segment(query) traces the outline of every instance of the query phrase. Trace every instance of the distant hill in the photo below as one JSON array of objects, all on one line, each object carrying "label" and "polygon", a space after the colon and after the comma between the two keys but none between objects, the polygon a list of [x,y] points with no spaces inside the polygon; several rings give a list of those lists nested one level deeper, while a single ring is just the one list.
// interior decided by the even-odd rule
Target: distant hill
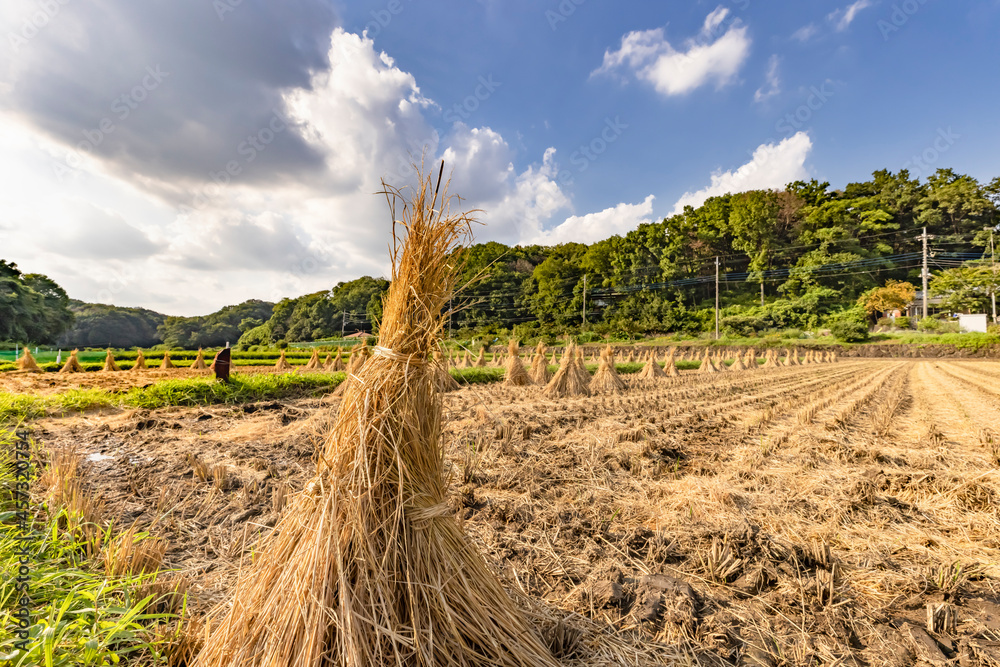
[{"label": "distant hill", "polygon": [[58,338],[57,344],[61,347],[100,347],[109,346],[118,348],[149,347],[163,342],[158,331],[168,316],[144,308],[120,307],[104,304],[93,304],[70,299],[69,307],[75,316],[73,327]]}]

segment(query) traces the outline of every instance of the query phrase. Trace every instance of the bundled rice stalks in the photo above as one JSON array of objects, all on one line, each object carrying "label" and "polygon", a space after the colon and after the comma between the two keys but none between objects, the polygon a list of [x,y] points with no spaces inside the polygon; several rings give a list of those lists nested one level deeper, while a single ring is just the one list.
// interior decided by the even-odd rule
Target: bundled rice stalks
[{"label": "bundled rice stalks", "polygon": [[450,374],[449,369],[448,357],[442,353],[439,349],[435,349],[433,353],[433,371],[435,375],[435,386],[438,391],[443,393],[458,390],[460,386],[456,379]]},{"label": "bundled rice stalks", "polygon": [[74,349],[68,359],[60,370],[59,373],[82,372],[84,371],[78,359],[78,350]]},{"label": "bundled rice stalks", "polygon": [[728,367],[728,371],[743,371],[748,370],[740,355],[737,354],[733,363]]},{"label": "bundled rice stalks", "polygon": [[456,368],[467,368],[471,366],[472,361],[470,353],[468,349],[465,349],[462,357],[458,364],[456,364]]},{"label": "bundled rice stalks", "polygon": [[708,351],[706,350],[700,362],[698,370],[699,373],[717,373],[719,371],[714,364]]},{"label": "bundled rice stalks", "polygon": [[575,353],[575,359],[574,370],[577,374],[583,384],[589,384],[591,380],[591,376],[586,367],[582,349],[579,348],[574,345]]},{"label": "bundled rice stalks", "polygon": [[356,347],[351,354],[347,366],[347,373],[354,374],[358,373],[372,354],[366,340],[360,347]]},{"label": "bundled rice stalks", "polygon": [[839,358],[836,352],[837,351],[831,350],[829,353],[829,359],[828,359],[830,363],[837,363]]},{"label": "bundled rice stalks", "polygon": [[106,352],[106,356],[102,370],[108,372],[117,372],[121,370],[116,363],[112,351],[109,347]]},{"label": "bundled rice stalks", "polygon": [[24,354],[17,361],[18,370],[34,372],[41,372],[42,370],[39,366],[31,353],[29,348],[26,345],[23,349]]},{"label": "bundled rice stalks", "polygon": [[203,349],[199,347],[198,353],[195,360],[192,365],[191,368],[195,370],[207,370],[208,366],[204,360],[204,356]]},{"label": "bundled rice stalks", "polygon": [[170,354],[168,350],[164,351],[164,356],[159,367],[161,369],[171,369],[175,368],[170,359]]},{"label": "bundled rice stalks", "polygon": [[744,363],[749,370],[754,370],[758,368],[757,358],[755,350],[753,348],[749,348],[746,353],[744,359]]},{"label": "bundled rice stalks", "polygon": [[311,356],[309,360],[305,366],[300,370],[319,370],[321,365],[319,358],[319,352],[317,348],[313,348]]},{"label": "bundled rice stalks", "polygon": [[545,345],[539,340],[531,365],[530,372],[530,376],[533,382],[538,385],[544,386],[551,380],[552,376],[548,368],[549,362],[545,355]]},{"label": "bundled rice stalks", "polygon": [[676,348],[671,348],[670,353],[668,353],[665,360],[664,369],[663,369],[666,376],[672,378],[679,377],[680,374],[676,366],[676,360],[674,354]]},{"label": "bundled rice stalks", "polygon": [[328,359],[326,366],[325,365],[326,370],[333,372],[339,372],[344,371],[346,367],[342,360],[343,352],[342,348],[338,347],[335,355],[332,359]]},{"label": "bundled rice stalks", "polygon": [[[629,351],[625,361],[627,362],[625,363],[631,363],[635,362],[635,352],[633,349],[629,349]],[[602,351],[602,359],[604,354]]]},{"label": "bundled rice stalks", "polygon": [[527,386],[532,384],[532,380],[524,367],[519,355],[518,343],[515,339],[511,339],[509,343],[509,358],[506,365],[505,374],[503,384],[507,386]]},{"label": "bundled rice stalks", "polygon": [[589,384],[590,378],[588,373],[586,381],[582,379],[576,364],[576,354],[571,343],[565,350],[556,372],[543,391],[545,395],[554,398],[560,398],[574,396],[590,396]]},{"label": "bundled rice stalks", "polygon": [[777,357],[776,353],[774,349],[768,349],[765,355],[765,361],[761,367],[762,368],[778,368]]},{"label": "bundled rice stalks", "polygon": [[598,369],[591,380],[589,386],[592,393],[607,393],[620,394],[625,390],[626,385],[617,372],[614,365],[614,355],[609,344],[602,352]]},{"label": "bundled rice stalks", "polygon": [[486,367],[487,363],[485,357],[485,346],[480,348],[479,354],[474,363],[474,367]]},{"label": "bundled rice stalks", "polygon": [[205,646],[193,664],[198,667],[294,666],[298,667],[451,666],[555,667],[554,659],[465,535],[448,504],[441,438],[442,401],[427,359],[440,337],[444,307],[455,285],[455,267],[448,258],[471,221],[464,215],[450,215],[447,207],[428,195],[429,182],[422,182],[397,224],[407,230],[404,244],[393,249],[393,270],[375,355],[348,382],[337,421],[320,457],[316,476],[292,502],[239,581],[232,605],[215,611]]},{"label": "bundled rice stalks", "polygon": [[131,370],[143,370],[147,369],[145,358],[140,348],[137,353],[137,357],[134,365],[133,365]]},{"label": "bundled rice stalks", "polygon": [[793,357],[793,354],[790,349],[786,348],[784,352],[784,359],[782,365],[787,367],[797,365]]},{"label": "bundled rice stalks", "polygon": [[292,365],[288,362],[286,358],[286,354],[285,350],[282,350],[279,357],[274,366],[275,370],[283,371],[292,369]]},{"label": "bundled rice stalks", "polygon": [[637,377],[642,380],[654,380],[668,377],[667,374],[658,364],[653,355],[651,355]]}]

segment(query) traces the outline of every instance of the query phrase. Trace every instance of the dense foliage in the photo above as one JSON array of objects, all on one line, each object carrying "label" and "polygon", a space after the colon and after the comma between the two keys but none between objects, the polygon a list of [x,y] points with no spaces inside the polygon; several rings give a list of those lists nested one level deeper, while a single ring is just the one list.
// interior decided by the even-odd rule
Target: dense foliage
[{"label": "dense foliage", "polygon": [[210,315],[198,317],[167,317],[157,331],[163,343],[171,348],[178,347],[190,349],[202,347],[217,347],[236,342],[249,323],[263,322],[271,317],[274,308],[273,304],[258,300],[248,300],[238,305],[225,307]]},{"label": "dense foliage", "polygon": [[52,343],[73,323],[73,314],[69,307],[69,299],[65,291],[52,280],[42,274],[22,274],[16,264],[0,259],[0,341],[15,341],[46,344]]},{"label": "dense foliage", "polygon": [[70,310],[76,315],[73,327],[60,337],[57,342],[59,346],[67,348],[78,347],[114,347],[118,348],[139,347],[148,347],[162,342],[156,330],[163,322],[166,316],[147,309],[118,307],[112,305],[84,303],[76,300],[70,300]]}]

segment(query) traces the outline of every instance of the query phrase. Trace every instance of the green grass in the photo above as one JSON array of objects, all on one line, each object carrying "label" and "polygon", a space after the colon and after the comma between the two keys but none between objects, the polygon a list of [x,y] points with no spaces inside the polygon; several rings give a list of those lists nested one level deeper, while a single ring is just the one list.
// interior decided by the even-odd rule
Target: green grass
[{"label": "green grass", "polygon": [[989,333],[949,333],[941,334],[913,331],[890,332],[873,335],[871,341],[884,344],[950,345],[960,349],[976,350],[993,345],[1000,344],[1000,335]]},{"label": "green grass", "polygon": [[[12,470],[13,433],[0,429],[0,568],[4,575],[5,585],[0,593],[0,625],[7,631],[0,635],[0,663],[14,667],[67,667],[108,665],[122,663],[164,664],[161,647],[151,638],[150,625],[176,620],[174,615],[149,613],[153,595],[140,596],[143,585],[153,582],[161,573],[106,578],[98,562],[85,559],[85,543],[65,529],[69,517],[65,509],[41,506],[31,508],[32,520],[26,532],[16,523],[12,490],[15,482]],[[25,651],[17,647],[18,637],[8,630],[18,622],[14,614],[20,607],[19,593],[10,584],[22,564],[21,549],[27,550],[31,570],[28,606],[32,621]]]}]

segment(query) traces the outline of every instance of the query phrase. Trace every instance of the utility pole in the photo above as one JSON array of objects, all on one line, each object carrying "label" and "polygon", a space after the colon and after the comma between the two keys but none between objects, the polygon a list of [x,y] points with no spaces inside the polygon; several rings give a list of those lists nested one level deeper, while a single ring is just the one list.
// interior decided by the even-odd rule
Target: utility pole
[{"label": "utility pole", "polygon": [[453,305],[453,296],[449,296],[449,318],[448,325],[449,339],[451,338],[452,332]]},{"label": "utility pole", "polygon": [[586,300],[587,278],[586,273],[583,278],[583,299],[582,316],[583,324],[586,325]]},{"label": "utility pole", "polygon": [[720,264],[719,257],[716,255],[715,260],[716,273],[715,271],[715,339],[719,341],[720,333],[719,327],[720,323],[719,302],[719,276]]},{"label": "utility pole", "polygon": [[342,312],[342,333],[341,338],[343,339],[345,334],[346,320],[346,310]]},{"label": "utility pole", "polygon": [[923,226],[922,241],[922,320],[928,317],[928,255],[927,242],[928,238],[926,230]]},{"label": "utility pole", "polygon": [[994,234],[994,230],[990,227],[991,268],[992,266],[993,280],[993,287],[991,290],[992,312],[992,316],[994,323],[998,322],[997,318],[996,301],[996,277],[997,271],[995,259]]}]

